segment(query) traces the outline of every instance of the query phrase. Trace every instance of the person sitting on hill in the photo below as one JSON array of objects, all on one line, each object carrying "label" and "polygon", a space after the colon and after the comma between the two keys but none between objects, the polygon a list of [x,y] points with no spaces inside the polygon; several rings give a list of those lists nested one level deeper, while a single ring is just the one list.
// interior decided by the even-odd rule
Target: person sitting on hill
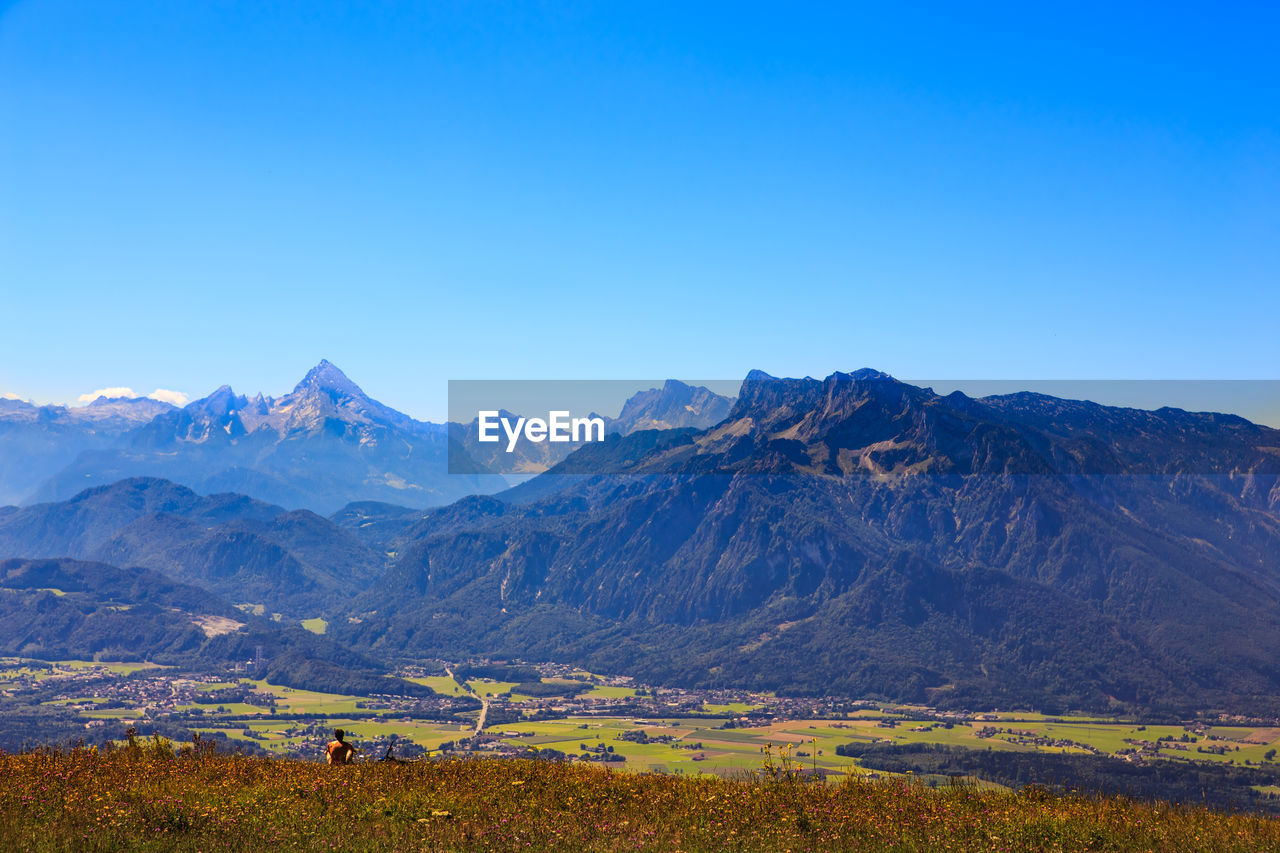
[{"label": "person sitting on hill", "polygon": [[343,729],[335,729],[334,733],[335,739],[326,746],[326,757],[329,765],[345,765],[350,763],[356,751],[354,747],[344,741],[345,733]]}]

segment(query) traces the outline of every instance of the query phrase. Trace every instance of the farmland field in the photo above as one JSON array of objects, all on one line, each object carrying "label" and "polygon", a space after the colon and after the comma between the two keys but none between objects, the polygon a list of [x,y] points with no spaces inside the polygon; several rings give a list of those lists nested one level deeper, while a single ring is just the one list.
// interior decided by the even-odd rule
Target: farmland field
[{"label": "farmland field", "polygon": [[436,692],[445,695],[463,696],[469,693],[451,677],[447,676],[414,676],[406,677],[406,680],[429,687]]},{"label": "farmland field", "polygon": [[[1280,727],[1209,724],[1156,724],[1083,716],[1050,718],[1040,714],[1009,712],[959,720],[929,719],[926,707],[886,706],[852,710],[835,719],[756,719],[748,716],[758,705],[751,701],[705,701],[697,704],[698,715],[662,716],[609,715],[606,703],[644,700],[633,687],[600,685],[598,676],[580,675],[597,681],[578,698],[585,713],[566,712],[553,719],[528,719],[530,711],[561,700],[532,697],[495,698],[508,693],[517,682],[473,678],[464,687],[446,675],[410,676],[449,700],[484,697],[492,704],[483,742],[464,747],[478,754],[551,750],[618,770],[706,776],[735,776],[757,771],[765,757],[784,748],[797,767],[835,776],[868,774],[856,757],[836,754],[843,746],[941,746],[1014,753],[1082,756],[1142,753],[1145,761],[1176,761],[1223,767],[1276,767]],[[288,687],[265,680],[231,675],[193,677],[138,663],[67,661],[49,664],[10,659],[0,662],[0,684],[42,684],[53,693],[42,704],[80,721],[86,730],[109,725],[117,742],[128,725],[146,734],[156,722],[175,721],[193,731],[226,737],[231,743],[277,755],[316,758],[335,727],[343,727],[365,759],[394,742],[433,753],[446,744],[470,739],[477,712],[463,704],[444,717],[407,714],[388,701]],[[90,676],[83,694],[70,687],[61,696],[55,685]],[[546,682],[560,687],[577,681],[547,677]]]}]

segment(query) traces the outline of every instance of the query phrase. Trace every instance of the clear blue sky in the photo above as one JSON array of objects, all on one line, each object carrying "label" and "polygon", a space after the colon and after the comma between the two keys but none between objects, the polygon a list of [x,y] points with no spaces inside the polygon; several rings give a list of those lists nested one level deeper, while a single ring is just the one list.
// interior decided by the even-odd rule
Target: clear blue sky
[{"label": "clear blue sky", "polygon": [[0,393],[57,402],[103,386],[176,389],[199,397],[225,382],[244,392],[282,393],[324,356],[379,398],[418,417],[442,418],[447,378],[739,377],[757,367],[779,375],[820,375],[869,365],[902,376],[1014,378],[1277,378],[1280,374],[1280,13],[1276,4],[982,4],[982,11],[875,4],[736,4],[238,3],[24,0],[0,13]]}]

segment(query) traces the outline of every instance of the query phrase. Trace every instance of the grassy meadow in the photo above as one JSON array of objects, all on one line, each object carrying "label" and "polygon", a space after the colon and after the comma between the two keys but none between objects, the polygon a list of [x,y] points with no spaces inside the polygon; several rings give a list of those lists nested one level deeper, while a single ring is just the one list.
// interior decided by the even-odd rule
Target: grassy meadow
[{"label": "grassy meadow", "polygon": [[959,785],[935,790],[907,780],[868,780],[852,777],[832,785],[799,783],[784,772],[769,780],[617,773],[602,768],[522,760],[453,760],[360,764],[339,769],[308,762],[212,753],[202,747],[174,749],[159,741],[144,741],[133,747],[0,754],[0,849],[39,851],[136,849],[141,850],[527,850],[785,851],[789,850],[952,851],[1247,851],[1280,849],[1280,819],[1104,797],[1055,796],[1034,788],[1017,793]]}]

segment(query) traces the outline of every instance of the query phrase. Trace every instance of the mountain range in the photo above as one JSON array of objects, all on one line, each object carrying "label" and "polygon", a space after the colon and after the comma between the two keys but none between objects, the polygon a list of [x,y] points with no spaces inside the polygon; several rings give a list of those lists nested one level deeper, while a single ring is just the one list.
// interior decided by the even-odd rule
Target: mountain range
[{"label": "mountain range", "polygon": [[16,503],[30,496],[45,479],[73,462],[81,452],[109,447],[130,430],[145,424],[157,416],[174,408],[170,404],[147,398],[113,399],[100,397],[84,407],[37,406],[25,401],[0,398],[0,504]]},{"label": "mountain range", "polygon": [[40,483],[30,495],[36,502],[66,498],[87,487],[134,476],[163,477],[206,492],[235,491],[283,505],[330,512],[353,500],[395,500],[406,505],[425,506],[442,504],[471,493],[496,490],[506,484],[499,478],[446,474],[447,436],[444,427],[416,421],[368,397],[335,366],[323,360],[288,394],[278,398],[238,395],[227,385],[180,409],[167,410],[122,434],[108,446],[83,450],[73,461]]},{"label": "mountain range", "polygon": [[[0,503],[43,502],[67,499],[88,487],[139,476],[164,478],[206,493],[232,491],[291,508],[330,513],[353,501],[389,502],[414,507],[439,506],[470,494],[497,492],[510,484],[484,463],[491,446],[470,455],[456,446],[450,455],[451,431],[447,425],[418,421],[369,397],[336,366],[324,359],[288,394],[278,398],[239,395],[228,385],[179,409],[152,399],[99,399],[84,407],[35,406],[21,401],[0,400]],[[726,413],[730,401],[703,389],[672,382],[629,400],[620,417],[609,421],[614,432],[659,426],[664,418],[681,425],[709,426]],[[560,445],[535,445],[557,451],[529,468],[539,472],[560,459],[571,449]]]},{"label": "mountain range", "polygon": [[[631,429],[578,449],[536,478],[497,494],[474,494],[430,510],[375,500],[356,500],[326,517],[231,493],[209,494],[150,477],[91,488],[67,499],[0,510],[0,557],[80,559],[154,572],[238,604],[259,605],[289,621],[322,614],[330,623],[326,640],[367,660],[479,656],[557,660],[669,684],[747,686],[793,693],[857,695],[965,707],[1228,709],[1272,707],[1280,696],[1280,667],[1271,651],[1280,638],[1280,432],[1230,415],[1116,408],[1026,393],[976,399],[908,385],[872,370],[812,379],[780,379],[753,371],[717,422],[681,424],[651,408]],[[349,389],[335,388],[311,411],[298,398],[225,405],[221,434],[285,433],[322,411],[345,424],[386,423]],[[127,434],[139,441],[154,428],[196,442],[204,434],[188,408],[163,413]]]},{"label": "mountain range", "polygon": [[749,376],[728,418],[710,429],[638,434],[583,448],[549,473],[496,497],[473,497],[426,515],[403,539],[390,583],[371,590],[358,602],[372,616],[343,629],[349,642],[390,653],[483,651],[510,656],[564,658],[669,683],[730,684],[955,704],[1210,705],[1280,696],[1280,667],[1269,650],[1280,640],[1280,491],[1277,479],[1279,432],[1230,416],[1112,408],[1027,394],[975,400],[956,393],[943,397],[871,370],[817,380]]}]

